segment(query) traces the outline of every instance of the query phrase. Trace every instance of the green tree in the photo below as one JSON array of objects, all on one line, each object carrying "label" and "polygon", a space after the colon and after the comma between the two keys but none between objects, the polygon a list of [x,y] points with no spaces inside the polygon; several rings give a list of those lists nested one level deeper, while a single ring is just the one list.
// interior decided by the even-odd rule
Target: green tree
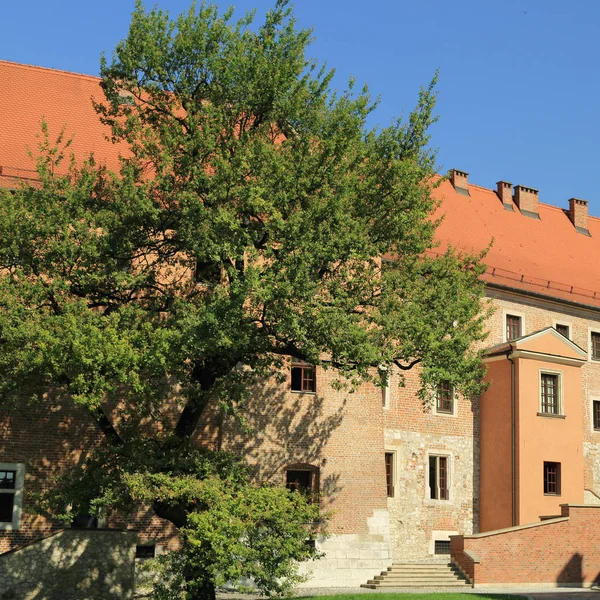
[{"label": "green tree", "polygon": [[[332,73],[305,56],[312,32],[298,29],[286,0],[279,0],[257,28],[251,14],[232,24],[232,10],[220,15],[216,7],[202,3],[173,21],[165,12],[136,7],[128,35],[101,69],[106,100],[95,107],[125,154],[118,175],[88,161],[63,167],[68,151],[45,142],[37,163],[43,185],[1,194],[0,209],[0,347],[0,392],[4,402],[45,401],[48,393],[67,396],[90,413],[104,433],[107,443],[45,500],[47,509],[59,512],[67,501],[80,511],[127,507],[142,500],[181,529],[184,547],[177,564],[190,598],[211,598],[219,578],[251,573],[266,592],[279,593],[296,577],[295,562],[309,557],[300,523],[315,520],[315,508],[297,495],[249,485],[240,465],[221,453],[195,449],[189,440],[209,402],[219,402],[222,410],[237,414],[256,383],[279,372],[290,356],[337,371],[340,386],[352,387],[394,365],[405,371],[419,365],[424,401],[430,388],[445,379],[467,396],[481,391],[481,357],[473,343],[483,338],[479,256],[427,253],[434,245],[435,155],[428,147],[428,127],[434,122],[435,82],[422,91],[411,115],[382,129],[368,129],[366,120],[376,106],[366,89],[331,92]],[[182,405],[172,432],[159,434],[139,427],[141,420],[157,418],[176,401]],[[119,409],[107,410],[112,398],[120,398]],[[232,521],[219,518],[225,506]]]}]

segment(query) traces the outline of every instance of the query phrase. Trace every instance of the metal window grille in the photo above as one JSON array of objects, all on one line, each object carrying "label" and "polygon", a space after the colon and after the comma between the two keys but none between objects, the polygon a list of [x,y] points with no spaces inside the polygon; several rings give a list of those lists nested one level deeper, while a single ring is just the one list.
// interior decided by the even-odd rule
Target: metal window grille
[{"label": "metal window grille", "polygon": [[541,413],[559,414],[559,380],[558,375],[542,373],[541,378]]},{"label": "metal window grille", "polygon": [[450,540],[434,540],[434,554],[450,554]]},{"label": "metal window grille", "polygon": [[521,317],[513,315],[506,315],[506,340],[509,341],[517,339],[521,337],[522,333],[522,321]]}]

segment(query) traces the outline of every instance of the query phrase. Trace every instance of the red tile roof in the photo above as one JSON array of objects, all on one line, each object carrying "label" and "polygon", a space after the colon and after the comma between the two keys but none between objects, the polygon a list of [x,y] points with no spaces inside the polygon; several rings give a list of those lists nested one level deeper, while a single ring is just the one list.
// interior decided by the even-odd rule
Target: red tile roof
[{"label": "red tile roof", "polygon": [[118,152],[116,146],[105,141],[110,130],[100,123],[91,103],[92,97],[99,101],[104,98],[99,79],[95,77],[8,62],[0,61],[0,166],[2,170],[0,185],[9,185],[13,177],[35,178],[35,163],[28,154],[29,150],[36,153],[41,131],[41,122],[44,117],[49,127],[50,140],[54,142],[64,126],[66,139],[73,138],[71,149],[80,160],[93,151],[97,161],[114,170],[118,169]]},{"label": "red tile roof", "polygon": [[[522,215],[515,205],[514,212],[505,210],[495,191],[469,183],[470,197],[457,193],[450,182],[444,181],[434,194],[442,203],[437,213],[446,215],[436,234],[442,252],[448,244],[464,250],[482,250],[495,240],[485,262],[490,266],[483,278],[490,283],[600,308],[600,219],[592,217],[587,221],[591,237],[578,233],[563,209],[539,203],[539,221]],[[12,186],[17,178],[35,178],[35,165],[27,151],[36,151],[41,120],[45,118],[49,126],[51,139],[55,139],[64,126],[67,137],[73,137],[72,148],[79,160],[93,151],[97,161],[114,170],[118,170],[118,147],[107,141],[108,128],[100,124],[91,102],[92,98],[103,100],[99,78],[56,70],[0,61],[0,185]]]},{"label": "red tile roof", "polygon": [[577,232],[565,210],[539,202],[539,220],[522,215],[513,203],[514,212],[506,210],[495,191],[475,185],[469,184],[470,197],[457,193],[449,181],[444,181],[434,194],[442,202],[437,215],[445,215],[436,235],[442,252],[449,244],[459,249],[480,251],[493,242],[485,261],[488,266],[484,281],[494,284],[600,308],[600,218],[588,217],[589,236]]}]

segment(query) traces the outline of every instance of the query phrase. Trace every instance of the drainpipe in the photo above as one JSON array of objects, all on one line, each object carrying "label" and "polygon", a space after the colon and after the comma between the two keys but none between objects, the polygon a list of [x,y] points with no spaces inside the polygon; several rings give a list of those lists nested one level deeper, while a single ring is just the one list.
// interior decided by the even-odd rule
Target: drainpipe
[{"label": "drainpipe", "polygon": [[507,352],[507,358],[511,363],[511,460],[512,506],[512,526],[516,526],[516,443],[516,415],[515,404],[516,398],[515,363],[514,359],[511,356],[514,350],[512,344],[508,344],[510,348]]}]

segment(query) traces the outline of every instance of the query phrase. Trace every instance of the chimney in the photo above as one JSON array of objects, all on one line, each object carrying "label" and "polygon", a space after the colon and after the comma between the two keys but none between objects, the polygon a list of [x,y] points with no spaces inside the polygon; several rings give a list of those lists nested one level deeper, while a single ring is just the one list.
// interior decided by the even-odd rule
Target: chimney
[{"label": "chimney", "polygon": [[499,181],[497,184],[497,194],[506,210],[513,211],[512,192],[512,183],[507,182],[503,181]]},{"label": "chimney", "polygon": [[514,187],[514,201],[523,215],[527,216],[531,218],[539,219],[538,210],[538,189],[527,187],[520,185]]},{"label": "chimney", "polygon": [[450,172],[450,178],[451,182],[454,187],[456,192],[463,195],[469,196],[468,185],[468,172],[460,171],[456,169],[452,169]]},{"label": "chimney", "polygon": [[578,232],[589,235],[588,224],[588,201],[576,198],[571,198],[569,201],[569,217]]}]

